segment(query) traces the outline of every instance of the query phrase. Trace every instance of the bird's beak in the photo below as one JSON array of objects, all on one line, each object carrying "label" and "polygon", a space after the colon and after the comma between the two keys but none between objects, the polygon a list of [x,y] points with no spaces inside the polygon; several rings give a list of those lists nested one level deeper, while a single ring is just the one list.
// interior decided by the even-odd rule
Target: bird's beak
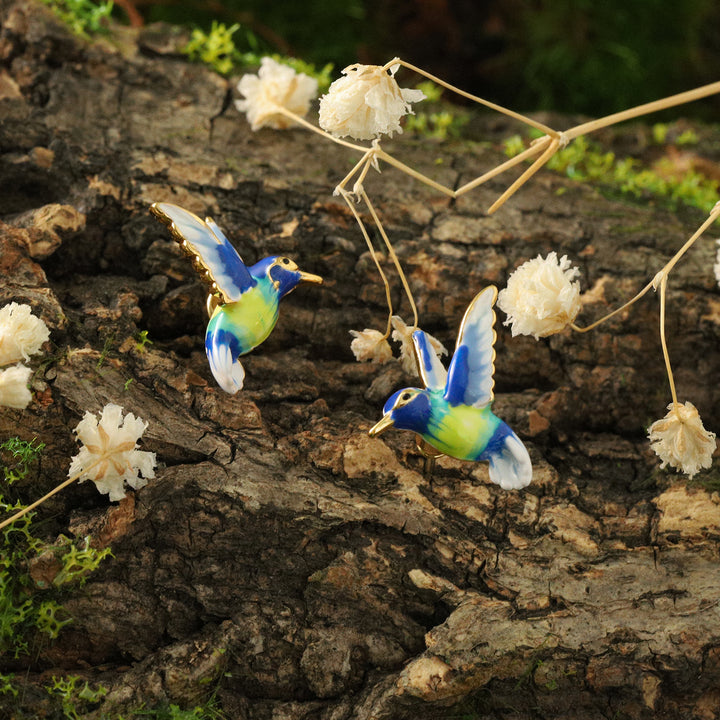
[{"label": "bird's beak", "polygon": [[395,424],[390,414],[386,414],[385,416],[368,431],[369,436],[373,437],[380,434]]},{"label": "bird's beak", "polygon": [[305,272],[299,270],[300,278],[300,282],[305,282],[315,284],[322,284],[324,280],[320,276]]}]

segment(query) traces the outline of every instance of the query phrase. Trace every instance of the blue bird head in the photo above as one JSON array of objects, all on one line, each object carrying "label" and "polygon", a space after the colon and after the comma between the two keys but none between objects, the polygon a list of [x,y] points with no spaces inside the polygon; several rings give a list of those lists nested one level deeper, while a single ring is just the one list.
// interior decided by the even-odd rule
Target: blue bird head
[{"label": "blue bird head", "polygon": [[269,279],[275,287],[280,299],[289,293],[302,282],[321,284],[323,282],[321,277],[300,270],[295,262],[285,256],[270,256],[258,262],[250,268],[251,275],[258,280],[265,278]]},{"label": "blue bird head", "polygon": [[408,430],[420,433],[427,429],[428,423],[431,413],[429,391],[417,388],[405,388],[393,394],[386,403],[383,409],[383,418],[368,432],[372,437],[393,426],[399,429]]}]

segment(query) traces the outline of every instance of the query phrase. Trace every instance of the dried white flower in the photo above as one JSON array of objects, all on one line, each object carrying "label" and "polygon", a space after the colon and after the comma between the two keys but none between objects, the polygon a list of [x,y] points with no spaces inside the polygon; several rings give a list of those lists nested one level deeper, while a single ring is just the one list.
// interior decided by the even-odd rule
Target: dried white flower
[{"label": "dried white flower", "polygon": [[581,307],[579,283],[572,281],[580,274],[578,268],[571,268],[571,263],[565,255],[559,261],[555,252],[551,252],[544,260],[540,255],[517,268],[508,279],[507,287],[499,292],[497,305],[508,317],[504,324],[512,326],[512,335],[532,335],[537,339],[559,332],[575,319]]},{"label": "dried white flower", "polygon": [[0,309],[0,366],[12,364],[23,360],[27,361],[32,354],[38,353],[42,345],[49,337],[49,331],[43,320],[33,315],[29,305],[12,302]]},{"label": "dried white flower", "polygon": [[29,380],[32,373],[31,369],[19,364],[17,365],[0,371],[0,405],[18,409],[25,409],[33,398],[28,387]]},{"label": "dried white flower", "polygon": [[386,362],[393,357],[392,350],[384,334],[377,330],[367,328],[361,332],[353,330],[349,331],[354,338],[351,343],[351,349],[355,357],[358,362],[366,361],[375,362],[381,364]]},{"label": "dried white flower", "polygon": [[338,137],[350,136],[360,140],[372,139],[384,134],[402,133],[400,119],[408,113],[413,114],[410,104],[425,99],[423,92],[415,89],[401,89],[393,76],[400,65],[394,65],[387,71],[380,66],[355,64],[341,70],[344,76],[333,82],[328,91],[320,100],[319,121],[320,127]]},{"label": "dried white flower", "polygon": [[[409,327],[399,316],[395,315],[391,318],[393,328],[392,339],[401,343],[400,358],[403,370],[407,373],[413,375],[419,375],[418,370],[416,357],[412,338],[412,334],[417,328]],[[448,352],[441,342],[426,332],[426,336],[436,354],[440,357]]]},{"label": "dried white flower", "polygon": [[[131,413],[122,418],[122,407],[114,404],[107,404],[103,409],[99,419],[92,413],[88,411],[75,429],[78,439],[84,444],[78,455],[74,456],[69,471],[69,477],[81,473],[80,482],[89,479],[95,483],[99,492],[109,494],[109,499],[113,501],[122,499],[125,495],[124,482],[135,489],[139,489],[147,484],[147,478],[154,478],[155,453],[137,450],[137,442],[148,425]],[[145,477],[139,478],[138,471]]]},{"label": "dried white flower", "polygon": [[713,268],[716,280],[720,286],[720,239],[716,240],[718,247],[716,254],[716,261]]},{"label": "dried white flower", "polygon": [[662,468],[668,465],[684,472],[691,478],[702,468],[709,468],[712,463],[712,455],[716,448],[715,433],[706,431],[696,408],[689,401],[682,404],[669,403],[668,407],[669,411],[664,418],[653,423],[648,430],[652,448],[662,461]]},{"label": "dried white flower", "polygon": [[238,83],[238,89],[246,99],[235,101],[236,106],[241,112],[245,112],[253,130],[257,130],[263,127],[269,127],[277,129],[285,129],[296,123],[278,110],[280,106],[301,117],[308,113],[310,102],[317,96],[318,84],[316,80],[302,73],[297,73],[293,68],[282,64],[269,57],[263,57],[257,75],[245,74]]}]

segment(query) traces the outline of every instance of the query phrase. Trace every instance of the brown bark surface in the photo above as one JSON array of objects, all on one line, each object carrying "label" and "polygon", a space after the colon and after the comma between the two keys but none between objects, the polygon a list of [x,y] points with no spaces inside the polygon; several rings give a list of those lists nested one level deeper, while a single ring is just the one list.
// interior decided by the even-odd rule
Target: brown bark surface
[{"label": "brown bark surface", "polygon": [[[524,491],[507,493],[488,482],[486,466],[442,458],[428,479],[410,433],[366,436],[391,391],[413,382],[396,364],[358,365],[349,350],[349,330],[384,326],[384,291],[350,212],[331,191],[358,158],[302,130],[253,132],[231,103],[233,84],[181,58],[178,39],[168,28],[122,29],[92,44],[75,38],[40,5],[2,0],[0,7],[0,302],[29,302],[51,329],[52,348],[33,379],[34,401],[26,411],[0,409],[0,436],[40,437],[48,446],[28,501],[63,480],[76,446],[72,431],[84,412],[114,401],[149,422],[142,448],[158,453],[157,478],[119,504],[111,504],[88,483],[71,487],[40,509],[48,538],[64,532],[112,548],[113,555],[65,602],[75,622],[30,667],[7,657],[0,666],[41,685],[52,674],[78,674],[111,689],[95,716],[116,717],[136,707],[200,703],[214,691],[228,717],[255,720],[435,718],[716,718],[720,712],[720,506],[715,468],[694,481],[660,470],[644,433],[671,401],[660,353],[657,298],[651,297],[587,336],[565,333],[548,339],[514,338],[498,323],[495,411],[524,438],[534,462],[534,483]],[[483,212],[508,183],[502,177],[453,203],[387,167],[367,181],[418,299],[422,326],[451,348],[466,304],[486,284],[502,285],[521,261],[555,250],[579,263],[588,298],[582,319],[597,318],[639,290],[704,219],[702,212],[608,199],[596,190],[545,170],[493,217]],[[203,352],[205,289],[169,234],[147,211],[153,201],[168,201],[216,218],[248,263],[281,252],[326,280],[324,287],[302,287],[284,302],[277,328],[264,346],[245,358],[246,388],[233,398],[215,386]],[[720,299],[712,271],[715,244],[705,238],[670,276],[668,328],[680,399],[695,403],[708,429],[720,429]],[[503,119],[479,117],[473,129],[488,142],[437,143],[402,137],[389,144],[404,160],[455,187],[502,161],[499,141],[516,130]],[[135,337],[144,329],[153,343],[140,351]]]}]

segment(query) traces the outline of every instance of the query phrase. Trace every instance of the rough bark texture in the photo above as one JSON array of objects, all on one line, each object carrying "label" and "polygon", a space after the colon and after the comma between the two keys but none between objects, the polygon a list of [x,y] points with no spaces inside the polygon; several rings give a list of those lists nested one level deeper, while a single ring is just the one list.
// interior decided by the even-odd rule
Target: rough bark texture
[{"label": "rough bark texture", "polygon": [[[0,42],[0,301],[29,302],[52,329],[51,359],[33,378],[34,400],[28,411],[0,410],[0,436],[40,437],[48,447],[28,499],[62,481],[76,446],[71,432],[83,413],[114,401],[149,422],[142,448],[158,453],[158,478],[116,506],[87,484],[72,487],[45,505],[46,533],[88,535],[115,554],[65,603],[75,620],[29,669],[9,658],[1,666],[41,685],[50,674],[75,673],[111,688],[96,716],[115,717],[141,706],[200,703],[214,691],[228,717],[245,719],[534,718],[716,718],[720,709],[719,501],[716,493],[659,469],[644,436],[648,423],[664,415],[669,396],[660,350],[655,297],[588,335],[563,334],[537,343],[498,327],[495,411],[526,440],[535,466],[534,483],[524,492],[507,493],[488,483],[486,466],[442,459],[428,480],[409,433],[366,436],[391,391],[409,382],[398,365],[358,365],[349,351],[349,330],[384,326],[384,294],[353,218],[332,190],[357,158],[303,131],[252,133],[230,101],[233,85],[178,55],[176,38],[167,28],[121,31],[91,45],[75,38],[40,6],[3,0]],[[451,347],[464,309],[481,286],[504,283],[518,262],[555,249],[580,263],[589,297],[583,318],[597,317],[635,293],[703,220],[702,213],[611,201],[595,190],[544,171],[494,217],[483,213],[507,182],[491,183],[453,203],[388,168],[367,182],[411,280],[424,327]],[[147,213],[152,201],[170,201],[216,218],[247,261],[282,252],[327,280],[324,288],[301,287],[284,303],[277,329],[261,349],[246,357],[246,389],[231,398],[214,384],[203,352],[205,290],[164,227]],[[670,279],[668,327],[680,398],[696,403],[707,428],[720,428],[720,300],[712,272],[714,245],[707,239],[692,250]],[[474,128],[492,143],[438,143],[401,138],[392,144],[404,158],[448,184],[457,186],[502,160],[497,141],[514,131],[503,119],[479,118]],[[140,353],[134,336],[146,329],[153,342]]]}]

